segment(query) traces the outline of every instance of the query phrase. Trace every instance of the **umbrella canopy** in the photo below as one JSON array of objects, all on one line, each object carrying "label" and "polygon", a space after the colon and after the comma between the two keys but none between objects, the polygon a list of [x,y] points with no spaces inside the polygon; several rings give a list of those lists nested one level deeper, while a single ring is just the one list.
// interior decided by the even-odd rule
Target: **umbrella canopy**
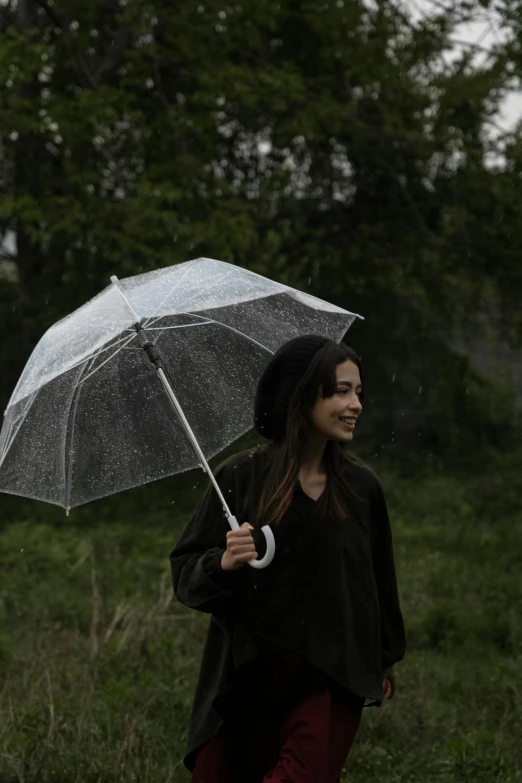
[{"label": "umbrella canopy", "polygon": [[298,335],[314,333],[339,341],[358,315],[238,267],[217,260],[202,258],[121,280],[118,285],[110,285],[96,297],[51,327],[37,344],[8,403],[0,436],[0,491],[42,500],[68,508],[201,465],[179,417],[175,415],[143,347],[136,327],[140,325],[163,359],[176,396],[207,460],[251,428],[256,384],[269,358],[284,342]]}]

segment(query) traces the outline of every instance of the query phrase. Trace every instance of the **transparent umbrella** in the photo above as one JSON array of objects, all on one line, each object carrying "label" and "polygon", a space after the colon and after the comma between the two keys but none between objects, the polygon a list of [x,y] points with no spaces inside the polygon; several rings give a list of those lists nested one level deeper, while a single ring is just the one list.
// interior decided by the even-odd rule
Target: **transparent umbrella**
[{"label": "transparent umbrella", "polygon": [[[206,461],[252,427],[255,385],[271,356],[284,342],[298,335],[314,333],[339,341],[358,315],[236,266],[212,259],[202,258],[118,281],[116,277],[99,295],[51,327],[40,340],[29,359],[7,406],[0,436],[0,491],[42,500],[62,506],[68,510],[83,503],[199,466],[207,472],[220,498],[231,528],[239,527]],[[274,554],[273,534],[268,526],[263,527],[268,549],[263,559],[250,561],[252,567],[265,567]]]}]

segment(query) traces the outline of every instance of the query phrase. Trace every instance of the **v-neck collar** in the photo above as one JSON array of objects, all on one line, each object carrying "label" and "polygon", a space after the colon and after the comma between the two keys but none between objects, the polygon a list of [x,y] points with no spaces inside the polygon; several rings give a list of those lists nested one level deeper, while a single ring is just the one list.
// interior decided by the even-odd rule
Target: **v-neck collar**
[{"label": "v-neck collar", "polygon": [[319,503],[323,497],[326,491],[326,485],[325,487],[317,499],[315,499],[309,495],[303,488],[301,483],[299,477],[297,477],[296,486],[297,490],[302,494],[310,501],[315,504]]}]

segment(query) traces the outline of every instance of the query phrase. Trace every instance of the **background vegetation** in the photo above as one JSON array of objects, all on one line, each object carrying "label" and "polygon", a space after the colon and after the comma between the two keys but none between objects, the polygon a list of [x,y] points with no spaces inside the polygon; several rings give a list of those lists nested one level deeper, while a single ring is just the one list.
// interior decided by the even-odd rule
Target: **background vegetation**
[{"label": "background vegetation", "polygon": [[[505,133],[495,127],[497,108],[508,90],[518,86],[522,67],[522,2],[436,2],[415,22],[402,2],[240,0],[239,4],[156,0],[4,0],[0,7],[0,322],[2,333],[1,403],[5,405],[31,350],[47,327],[100,290],[109,280],[204,255],[229,261],[323,297],[367,317],[350,329],[347,339],[364,357],[368,387],[364,421],[356,448],[382,477],[393,518],[400,584],[409,642],[396,700],[379,710],[368,710],[348,767],[346,781],[522,781],[520,683],[522,655],[518,564],[522,555],[522,520],[519,499],[521,389],[520,385],[522,148],[519,127]],[[204,486],[201,475],[188,473],[80,508],[69,516],[45,505],[3,495],[0,528],[0,672],[0,780],[4,783],[63,783],[187,781],[181,760],[207,619],[173,602],[167,557]],[[453,33],[461,21],[494,11],[503,33],[486,55],[478,44],[448,58]]]},{"label": "background vegetation", "polygon": [[[182,764],[188,721],[208,619],[173,602],[167,554],[188,518],[202,478],[194,473],[184,476],[194,484],[180,492],[179,478],[165,480],[160,493],[148,486],[98,503],[96,517],[88,507],[75,510],[68,520],[62,512],[13,499],[5,504],[9,521],[0,538],[2,567],[0,588],[3,635],[1,665],[5,679],[0,701],[0,755],[3,781],[33,783],[119,783],[125,781],[186,783],[191,777]],[[522,515],[515,487],[520,468],[520,454],[496,459],[494,476],[488,464],[472,475],[401,477],[389,464],[378,467],[393,518],[398,571],[409,642],[408,657],[398,667],[398,691],[395,699],[379,709],[367,709],[343,779],[355,783],[382,781],[440,783],[513,783],[522,779],[520,661],[522,644],[520,561],[522,550]]]}]

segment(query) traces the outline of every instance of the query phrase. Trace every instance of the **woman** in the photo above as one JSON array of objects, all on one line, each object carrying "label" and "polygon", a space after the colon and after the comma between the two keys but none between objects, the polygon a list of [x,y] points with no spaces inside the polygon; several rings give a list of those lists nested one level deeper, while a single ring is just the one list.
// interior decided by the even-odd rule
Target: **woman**
[{"label": "woman", "polygon": [[[212,614],[190,723],[185,763],[196,783],[337,783],[359,725],[363,706],[377,706],[395,693],[395,664],[405,656],[405,635],[397,588],[391,532],[383,491],[373,471],[346,450],[362,410],[363,388],[361,361],[352,349],[319,336],[309,335],[289,340],[272,358],[258,383],[254,417],[256,430],[269,441],[268,445],[229,458],[216,472],[217,481],[241,527],[235,531],[230,530],[215,490],[210,486],[171,555],[174,592],[183,605]],[[270,523],[277,544],[274,559],[266,569],[245,568],[247,561],[264,554],[264,538],[258,528]]]}]

